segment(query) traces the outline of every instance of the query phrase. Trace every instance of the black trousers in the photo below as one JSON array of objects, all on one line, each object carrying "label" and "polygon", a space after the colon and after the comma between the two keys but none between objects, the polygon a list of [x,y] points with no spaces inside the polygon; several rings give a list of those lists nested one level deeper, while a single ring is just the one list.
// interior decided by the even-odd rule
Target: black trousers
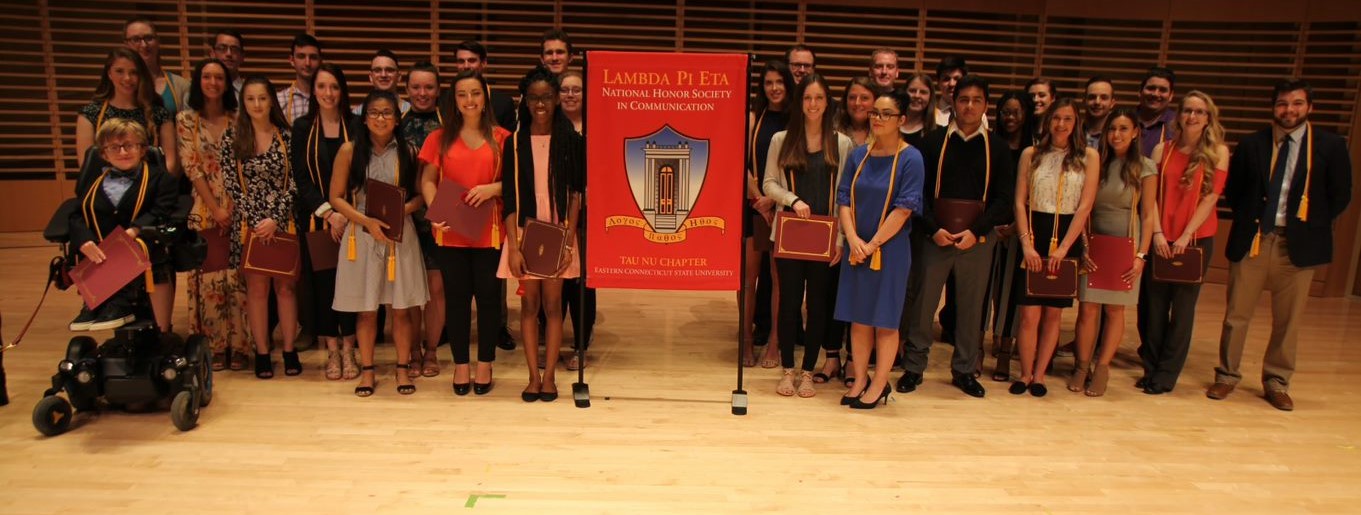
[{"label": "black trousers", "polygon": [[808,318],[804,341],[804,353],[801,370],[810,371],[816,366],[822,344],[833,337],[829,330],[836,292],[831,287],[834,269],[821,262],[786,259],[776,259],[776,266],[779,274],[780,288],[780,303],[778,317],[780,339],[781,361],[783,368],[793,368],[795,347],[798,343],[799,321],[806,294]]},{"label": "black trousers", "polygon": [[468,364],[470,360],[471,304],[476,299],[478,332],[477,361],[490,363],[495,360],[496,345],[502,326],[502,311],[504,304],[501,298],[500,282],[496,276],[500,255],[498,250],[491,248],[473,248],[441,247],[437,249],[436,258],[443,280],[446,302],[446,329],[455,364]]},{"label": "black trousers", "polygon": [[754,327],[753,338],[759,344],[763,344],[768,339],[772,326],[772,314],[771,306],[773,295],[770,253],[762,251],[760,268],[755,289],[756,302],[753,320]]},{"label": "black trousers", "polygon": [[[1137,352],[1141,358],[1145,375],[1150,384],[1170,390],[1174,388],[1187,358],[1191,343],[1198,298],[1202,285],[1154,281],[1151,264],[1145,270],[1137,312],[1139,333],[1141,344]],[[1213,239],[1206,239],[1196,243],[1204,252],[1203,268],[1207,270],[1213,248]]]},{"label": "black trousers", "polygon": [[[565,317],[571,317],[574,330],[583,346],[583,352],[589,348],[596,319],[596,310],[597,300],[596,289],[585,287],[584,295],[581,290],[584,286],[584,278],[564,280],[562,295],[562,304]],[[577,309],[580,303],[583,313]]]}]

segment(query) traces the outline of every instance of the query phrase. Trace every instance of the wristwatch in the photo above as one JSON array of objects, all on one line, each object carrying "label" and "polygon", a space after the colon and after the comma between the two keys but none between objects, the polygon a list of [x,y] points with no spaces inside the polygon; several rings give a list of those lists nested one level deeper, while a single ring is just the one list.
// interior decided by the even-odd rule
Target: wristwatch
[{"label": "wristwatch", "polygon": [[1147,261],[1146,257],[1148,253],[1142,252],[1138,252],[1135,254],[1135,258],[1139,259],[1142,261]]}]

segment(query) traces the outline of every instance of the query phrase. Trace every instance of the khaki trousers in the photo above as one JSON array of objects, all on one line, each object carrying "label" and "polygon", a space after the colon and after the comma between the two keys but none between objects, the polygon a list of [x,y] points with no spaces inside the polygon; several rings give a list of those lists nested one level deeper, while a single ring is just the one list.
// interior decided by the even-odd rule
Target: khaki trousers
[{"label": "khaki trousers", "polygon": [[1259,256],[1248,256],[1239,262],[1230,264],[1230,279],[1228,284],[1226,315],[1221,335],[1219,364],[1216,368],[1216,382],[1236,384],[1242,379],[1240,364],[1250,324],[1261,292],[1270,290],[1272,313],[1271,331],[1262,368],[1262,380],[1264,388],[1269,391],[1287,391],[1296,363],[1297,337],[1314,272],[1314,268],[1298,268],[1291,263],[1286,244],[1286,237],[1279,231],[1261,237]]}]

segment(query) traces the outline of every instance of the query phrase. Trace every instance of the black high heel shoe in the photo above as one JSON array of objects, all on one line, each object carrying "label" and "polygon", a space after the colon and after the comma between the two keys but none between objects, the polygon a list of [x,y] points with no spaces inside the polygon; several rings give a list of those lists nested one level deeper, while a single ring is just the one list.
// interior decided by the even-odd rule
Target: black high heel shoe
[{"label": "black high heel shoe", "polygon": [[267,353],[256,353],[254,360],[254,374],[259,379],[271,379],[273,376],[273,364],[271,354]]},{"label": "black high heel shoe", "polygon": [[886,405],[889,399],[890,393],[893,389],[888,385],[886,385],[879,397],[874,401],[867,403],[861,401],[859,397],[854,398],[849,405],[851,409],[855,409],[864,410],[873,409],[881,403]]},{"label": "black high heel shoe", "polygon": [[285,376],[296,376],[301,374],[303,370],[298,353],[295,349],[294,351],[286,351],[282,352],[284,370]]},{"label": "black high heel shoe", "polygon": [[[399,383],[396,389],[399,394],[404,395],[410,395],[416,393],[416,386],[412,384],[403,385]],[[402,371],[411,369],[409,363],[404,363],[395,365],[396,371],[398,375],[398,380],[400,380],[401,374],[406,373]]]},{"label": "black high heel shoe", "polygon": [[456,395],[461,396],[466,396],[470,392],[471,388],[471,383],[461,383],[453,382],[452,385],[453,391]]},{"label": "black high heel shoe", "polygon": [[[486,383],[479,383],[474,380],[473,383],[473,392],[477,395],[485,395],[490,392],[494,381],[490,380]],[[493,370],[490,366],[488,375],[491,376]]]},{"label": "black high heel shoe", "polygon": [[[373,395],[375,391],[375,386],[357,386],[354,390],[355,395],[359,397],[368,397]],[[362,381],[363,373],[368,372],[373,372],[377,367],[373,365],[364,365],[360,367],[361,372],[360,376]],[[376,385],[376,376],[373,384]]]}]

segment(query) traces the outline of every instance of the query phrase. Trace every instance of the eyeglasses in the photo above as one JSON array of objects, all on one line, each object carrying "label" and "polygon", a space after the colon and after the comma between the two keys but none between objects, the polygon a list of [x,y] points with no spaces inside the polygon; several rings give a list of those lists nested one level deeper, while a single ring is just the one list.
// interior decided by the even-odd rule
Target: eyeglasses
[{"label": "eyeglasses", "polygon": [[102,147],[105,151],[111,154],[127,153],[130,152],[140,151],[145,145],[141,143],[124,143],[122,144],[114,144],[106,145]]},{"label": "eyeglasses", "polygon": [[895,118],[901,116],[901,113],[889,111],[882,111],[870,110],[867,115],[872,119],[883,120]]},{"label": "eyeglasses", "polygon": [[1204,109],[1194,108],[1182,108],[1181,113],[1185,115],[1196,116],[1209,116],[1209,111]]},{"label": "eyeglasses", "polygon": [[396,112],[392,110],[383,110],[381,111],[371,111],[367,112],[368,118],[376,120],[392,119],[396,116]]},{"label": "eyeglasses", "polygon": [[214,46],[213,48],[216,52],[225,54],[230,53],[241,54],[243,51],[243,47],[236,45],[219,44]]},{"label": "eyeglasses", "polygon": [[125,42],[130,45],[136,45],[140,44],[144,45],[148,45],[157,41],[157,36],[153,34],[147,34],[149,35],[135,36],[125,38]]},{"label": "eyeglasses", "polygon": [[560,94],[565,95],[570,95],[574,96],[582,94],[583,89],[579,87],[568,87],[560,89]]},{"label": "eyeglasses", "polygon": [[369,70],[375,74],[396,74],[398,71],[398,69],[394,67],[373,67]]},{"label": "eyeglasses", "polygon": [[528,103],[548,103],[554,101],[557,97],[554,95],[527,95],[526,98]]},{"label": "eyeglasses", "polygon": [[790,62],[788,66],[792,69],[812,69],[815,65],[812,63]]}]

